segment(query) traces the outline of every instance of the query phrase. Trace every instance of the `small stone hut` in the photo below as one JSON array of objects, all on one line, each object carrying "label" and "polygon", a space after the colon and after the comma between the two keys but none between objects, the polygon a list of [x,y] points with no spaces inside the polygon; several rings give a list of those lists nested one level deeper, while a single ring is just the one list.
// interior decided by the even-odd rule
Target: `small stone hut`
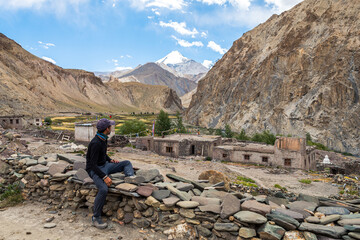
[{"label": "small stone hut", "polygon": [[[96,126],[97,122],[91,122],[89,123],[75,123],[75,141],[84,142],[90,142],[97,132],[97,130]],[[110,138],[115,135],[115,126],[111,126],[111,132],[109,136],[109,138]]]},{"label": "small stone hut", "polygon": [[145,150],[149,150],[157,153],[161,155],[169,156],[173,157],[186,156],[190,156],[192,155],[197,156],[212,157],[214,147],[218,146],[222,144],[222,140],[220,136],[212,136],[206,135],[202,136],[198,135],[174,134],[176,135],[172,135],[161,137],[144,137],[136,139],[136,147]]},{"label": "small stone hut", "polygon": [[0,116],[0,123],[4,128],[21,129],[28,126],[42,126],[42,118],[40,117],[28,117],[24,115],[13,115],[11,116]]}]

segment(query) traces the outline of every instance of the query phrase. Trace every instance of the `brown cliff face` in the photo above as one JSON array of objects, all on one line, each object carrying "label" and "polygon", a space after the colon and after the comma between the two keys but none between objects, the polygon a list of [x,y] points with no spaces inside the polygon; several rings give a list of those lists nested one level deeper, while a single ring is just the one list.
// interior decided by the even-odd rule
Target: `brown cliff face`
[{"label": "brown cliff face", "polygon": [[334,149],[359,154],[360,150],[360,110],[359,97],[360,75],[359,71],[360,61],[360,1],[346,0],[339,1],[333,0],[306,0],[290,10],[278,16],[274,15],[266,22],[246,33],[234,43],[231,49],[217,62],[204,79],[199,82],[198,89],[192,100],[186,115],[187,121],[204,126],[218,128],[228,124],[235,130],[245,129],[247,133],[268,129],[274,133],[302,136],[309,132],[314,139]]},{"label": "brown cliff face", "polygon": [[[60,112],[75,111],[81,112],[85,111],[92,112],[118,112],[143,111],[141,103],[135,106],[132,101],[127,95],[117,91],[106,85],[97,77],[92,73],[81,70],[69,69],[63,69],[53,64],[32,55],[15,42],[4,35],[0,33],[0,115],[21,114],[29,115],[36,114],[55,114]],[[159,108],[153,108],[152,111],[156,111]],[[168,102],[167,98],[163,103]]]},{"label": "brown cliff face", "polygon": [[113,89],[118,93],[123,96],[127,98],[133,106],[135,106],[144,111],[157,111],[164,110],[169,112],[174,113],[178,111],[182,112],[182,106],[181,101],[175,91],[166,86],[149,85],[141,83],[134,82],[122,83],[117,81],[113,81],[106,84]]}]

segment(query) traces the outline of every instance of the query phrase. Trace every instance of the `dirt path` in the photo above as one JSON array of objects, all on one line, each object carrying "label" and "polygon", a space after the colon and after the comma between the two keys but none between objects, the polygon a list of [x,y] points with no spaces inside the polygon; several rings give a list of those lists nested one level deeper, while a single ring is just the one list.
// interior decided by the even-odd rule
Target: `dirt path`
[{"label": "dirt path", "polygon": [[[81,209],[74,214],[69,210],[62,210],[55,214],[51,214],[47,209],[48,205],[37,203],[27,202],[21,205],[3,210],[0,211],[0,224],[1,228],[0,233],[0,240],[71,240],[89,240],[93,239],[106,240],[128,239],[141,240],[145,239],[150,240],[164,240],[168,238],[161,234],[152,232],[151,230],[141,230],[138,228],[134,228],[130,225],[125,226],[121,226],[117,223],[108,220],[109,228],[104,230],[100,230],[91,226],[90,216],[87,211],[89,210]],[[45,220],[50,217],[54,217],[53,223],[57,224],[55,228],[47,229],[44,228]]]}]

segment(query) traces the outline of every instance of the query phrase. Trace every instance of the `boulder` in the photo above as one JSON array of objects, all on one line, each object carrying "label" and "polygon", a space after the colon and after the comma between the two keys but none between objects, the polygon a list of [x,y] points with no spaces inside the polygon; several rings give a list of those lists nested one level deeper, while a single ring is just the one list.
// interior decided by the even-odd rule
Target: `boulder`
[{"label": "boulder", "polygon": [[87,178],[89,177],[89,176],[86,170],[85,170],[81,168],[79,169],[78,169],[75,175],[75,179],[76,178],[82,181]]},{"label": "boulder", "polygon": [[0,161],[0,174],[3,175],[4,175],[8,173],[10,169],[10,165],[6,163],[1,160]]},{"label": "boulder", "polygon": [[220,182],[224,182],[225,186],[225,189],[229,189],[229,186],[230,180],[227,176],[222,173],[218,171],[212,170],[208,170],[201,173],[198,178],[200,180],[208,180],[210,184],[215,184]]},{"label": "boulder", "polygon": [[139,186],[137,190],[135,191],[140,195],[146,197],[151,196],[153,192],[154,188],[155,187],[149,186]]},{"label": "boulder", "polygon": [[283,240],[306,240],[302,232],[296,231],[286,231],[284,235]]},{"label": "boulder", "polygon": [[64,173],[65,170],[68,166],[68,164],[54,163],[55,164],[51,164],[49,167],[48,173],[52,176],[53,176],[58,173]]},{"label": "boulder", "polygon": [[239,236],[246,239],[249,239],[256,236],[257,235],[255,229],[243,227],[241,227],[239,231]]}]

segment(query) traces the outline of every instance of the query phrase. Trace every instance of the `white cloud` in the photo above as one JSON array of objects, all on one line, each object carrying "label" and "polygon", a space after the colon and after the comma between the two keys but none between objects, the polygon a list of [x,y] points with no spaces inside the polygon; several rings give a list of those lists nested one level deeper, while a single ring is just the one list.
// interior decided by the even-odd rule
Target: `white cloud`
[{"label": "white cloud", "polygon": [[170,21],[169,23],[166,23],[162,21],[160,21],[159,25],[162,27],[168,27],[172,28],[177,32],[182,35],[188,35],[194,37],[199,33],[194,27],[192,30],[186,28],[186,24],[185,22],[177,23],[179,22],[174,22]]},{"label": "white cloud", "polygon": [[304,0],[265,0],[265,1],[268,5],[269,6],[273,6],[273,9],[277,12],[279,13],[284,11],[288,10],[297,4],[303,1]]},{"label": "white cloud", "polygon": [[198,41],[189,42],[185,40],[181,39],[176,38],[178,37],[172,36],[172,38],[176,40],[179,45],[183,47],[191,47],[195,46],[198,47],[202,47],[204,46],[202,42]]},{"label": "white cloud", "polygon": [[37,42],[41,45],[40,46],[46,49],[49,49],[49,47],[55,47],[55,44],[51,43],[45,43],[41,41],[39,41]]},{"label": "white cloud", "polygon": [[206,38],[207,37],[207,33],[205,32],[201,32],[201,37]]},{"label": "white cloud", "polygon": [[227,3],[232,5],[234,7],[240,9],[248,9],[251,5],[251,1],[253,0],[198,0],[196,1],[201,2],[210,5],[215,5],[213,4],[219,5],[223,5]]},{"label": "white cloud", "polygon": [[56,61],[51,58],[43,56],[42,59],[43,59],[54,64],[56,64]]},{"label": "white cloud", "polygon": [[202,64],[203,65],[208,68],[210,68],[213,64],[214,63],[210,60],[204,60]]},{"label": "white cloud", "polygon": [[222,48],[221,47],[221,46],[217,44],[213,41],[210,41],[207,46],[208,47],[214,51],[219,53],[221,54],[225,54],[227,50],[228,49]]},{"label": "white cloud", "polygon": [[146,8],[153,7],[164,8],[172,10],[180,10],[187,5],[184,0],[129,0],[131,4],[132,7],[137,9],[142,10]]}]

